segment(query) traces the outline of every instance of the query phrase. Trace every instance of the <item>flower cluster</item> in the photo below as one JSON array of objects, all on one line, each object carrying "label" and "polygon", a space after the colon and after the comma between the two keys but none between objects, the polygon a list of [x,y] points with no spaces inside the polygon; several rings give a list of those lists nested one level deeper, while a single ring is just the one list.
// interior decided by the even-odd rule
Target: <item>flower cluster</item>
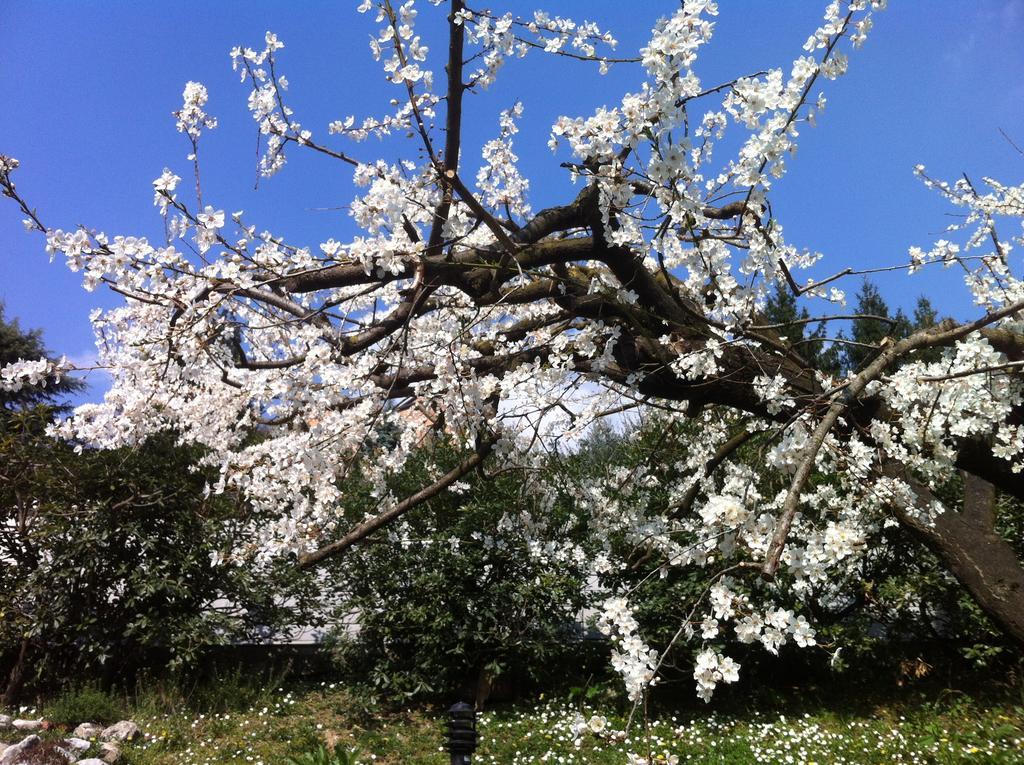
[{"label": "flower cluster", "polygon": [[579,22],[537,10],[529,20],[519,19],[509,12],[499,17],[485,11],[463,9],[456,15],[456,22],[463,25],[468,40],[482,49],[482,64],[470,75],[469,82],[484,89],[493,84],[500,70],[509,57],[522,58],[535,48],[546,53],[599,62],[600,73],[607,73],[609,64],[608,56],[598,56],[597,45],[605,45],[614,50],[617,42],[613,35],[589,21]]},{"label": "flower cluster", "polygon": [[0,390],[11,392],[16,392],[27,386],[44,386],[58,383],[66,373],[75,368],[62,356],[59,360],[41,359],[33,360],[19,359],[0,367]]},{"label": "flower cluster", "polygon": [[657,681],[658,652],[650,647],[642,640],[637,632],[639,627],[625,599],[620,597],[613,597],[604,602],[598,625],[599,629],[611,638],[615,647],[612,653],[612,666],[622,676],[628,697],[632,701],[637,702],[648,687],[654,685]]},{"label": "flower cluster", "polygon": [[705,649],[696,657],[693,675],[697,685],[697,695],[706,702],[709,702],[718,683],[733,683],[739,679],[738,671],[740,667],[732,658],[727,657],[712,649]]},{"label": "flower cluster", "polygon": [[523,112],[522,102],[517,102],[512,108],[502,111],[500,118],[500,136],[484,144],[482,151],[484,162],[477,174],[477,185],[482,194],[482,201],[492,209],[506,212],[511,216],[525,219],[532,213],[526,198],[530,182],[520,174],[517,164],[519,159],[512,149],[512,138],[518,131],[515,121]]},{"label": "flower cluster", "polygon": [[183,93],[183,105],[181,109],[173,114],[177,120],[176,126],[178,131],[187,134],[193,141],[198,139],[203,129],[214,129],[217,125],[217,119],[208,115],[203,110],[208,100],[208,92],[205,86],[199,82],[189,81],[185,86]]}]

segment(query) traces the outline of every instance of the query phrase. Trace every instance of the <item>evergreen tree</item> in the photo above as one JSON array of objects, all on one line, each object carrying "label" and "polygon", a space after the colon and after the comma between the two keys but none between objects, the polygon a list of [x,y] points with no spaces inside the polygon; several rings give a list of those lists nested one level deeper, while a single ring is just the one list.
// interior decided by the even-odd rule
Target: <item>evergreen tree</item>
[{"label": "evergreen tree", "polygon": [[[777,284],[775,292],[769,299],[765,306],[764,315],[766,323],[786,325],[780,330],[781,334],[786,335],[790,324],[802,320],[808,319],[809,315],[806,308],[798,309],[796,298],[789,289],[781,284]],[[797,324],[794,330],[802,336],[802,331]]]},{"label": "evergreen tree", "polygon": [[914,310],[913,317],[913,327],[914,331],[925,329],[935,326],[938,322],[937,311],[926,296],[919,297]]},{"label": "evergreen tree", "polygon": [[[843,370],[843,355],[845,347],[841,342],[831,342],[827,340],[827,325],[822,321],[810,336],[810,346],[816,349],[816,365],[821,371],[834,376],[839,376]],[[841,340],[846,337],[840,329],[836,339]]]},{"label": "evergreen tree", "polygon": [[[779,285],[765,306],[764,323],[776,326],[774,331],[815,368],[835,376],[860,369],[875,357],[886,337],[893,341],[902,339],[919,330],[934,326],[937,322],[937,312],[926,297],[919,298],[911,318],[900,308],[893,315],[877,286],[866,279],[856,297],[855,314],[879,318],[855,319],[849,329],[836,331],[834,343],[830,342],[828,324],[821,322],[811,330],[810,314],[807,309],[798,307],[796,297],[783,286]],[[927,353],[914,355],[917,360],[930,360],[940,352],[931,348]]]},{"label": "evergreen tree", "polygon": [[769,298],[764,311],[765,324],[781,325],[773,331],[811,365],[829,374],[838,375],[841,370],[841,352],[842,345],[829,342],[827,323],[821,322],[810,332],[809,311],[804,307],[798,309],[796,298],[786,286],[777,284],[775,293]]},{"label": "evergreen tree", "polygon": [[877,356],[879,347],[884,339],[894,334],[895,325],[889,319],[891,315],[888,306],[882,297],[876,285],[865,279],[856,297],[857,301],[855,314],[881,317],[877,319],[859,319],[854,321],[851,330],[851,343],[844,346],[844,366],[847,371],[859,370]]},{"label": "evergreen tree", "polygon": [[[67,378],[0,394],[0,706],[12,706],[26,688],[39,691],[97,676],[123,682],[142,669],[184,668],[208,645],[238,640],[257,640],[321,620],[323,585],[281,561],[271,575],[221,563],[218,554],[253,533],[247,523],[256,511],[231,493],[210,494],[205,487],[216,480],[215,472],[197,467],[204,453],[197,447],[181,447],[172,433],[157,434],[136,447],[117,450],[81,450],[46,435],[46,428],[64,396],[84,389],[82,381]],[[5,321],[0,303],[0,364],[51,356],[39,330],[23,330],[16,320]]]},{"label": "evergreen tree", "polygon": [[[934,326],[937,322],[937,312],[927,298],[920,297],[915,306],[912,317],[908,317],[902,309],[898,309],[895,314],[891,313],[877,286],[866,279],[857,295],[856,314],[874,316],[878,318],[856,320],[853,324],[851,339],[856,344],[843,345],[842,367],[844,371],[857,371],[876,357],[883,341],[887,338],[894,341],[902,339],[917,331]],[[939,349],[928,349],[914,354],[913,361],[931,361],[940,355]]]},{"label": "evergreen tree", "polygon": [[763,320],[765,324],[776,325],[772,332],[803,356],[807,358],[813,357],[815,349],[811,344],[803,342],[805,337],[806,320],[810,317],[806,308],[798,308],[796,298],[788,288],[781,284],[777,284],[775,292],[769,299],[764,309]]},{"label": "evergreen tree", "polygon": [[[913,332],[934,327],[939,321],[937,312],[926,296],[920,296],[916,304],[913,314]],[[915,360],[926,362],[933,362],[939,360],[942,354],[940,348],[926,348],[918,351],[915,355]]]}]

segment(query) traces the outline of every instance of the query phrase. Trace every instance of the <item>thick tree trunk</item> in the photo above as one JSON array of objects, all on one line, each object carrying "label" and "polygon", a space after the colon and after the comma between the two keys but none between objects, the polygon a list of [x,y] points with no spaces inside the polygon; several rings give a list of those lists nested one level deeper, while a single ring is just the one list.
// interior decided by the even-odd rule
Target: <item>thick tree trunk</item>
[{"label": "thick tree trunk", "polygon": [[[897,510],[903,525],[936,554],[977,603],[1003,632],[1024,646],[1024,568],[1011,545],[994,531],[995,508],[995,492],[992,484],[973,475],[964,473],[964,501],[961,511],[947,510],[936,517],[933,524],[928,524],[901,508]],[[928,489],[903,473],[900,477],[907,481],[924,501],[933,497]]]},{"label": "thick tree trunk", "polygon": [[1,700],[0,698],[0,707],[4,707],[8,708],[13,707],[21,690],[23,684],[25,667],[27,659],[27,654],[29,646],[29,640],[23,637],[17,657],[8,676],[7,684]]}]

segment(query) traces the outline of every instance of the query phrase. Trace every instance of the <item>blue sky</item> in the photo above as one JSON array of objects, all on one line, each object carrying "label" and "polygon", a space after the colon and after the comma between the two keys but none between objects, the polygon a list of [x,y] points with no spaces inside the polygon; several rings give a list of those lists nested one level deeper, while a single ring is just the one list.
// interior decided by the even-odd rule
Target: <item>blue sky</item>
[{"label": "blue sky", "polygon": [[[188,145],[171,118],[186,80],[199,80],[210,88],[209,110],[221,125],[202,139],[204,200],[227,211],[245,209],[247,219],[303,245],[352,235],[344,206],[351,199],[350,168],[320,156],[292,151],[285,171],[255,189],[256,128],[244,104],[248,90],[231,70],[228,50],[238,44],[261,47],[265,30],[274,30],[285,43],[279,67],[292,83],[290,101],[302,123],[326,140],[326,123],[352,113],[360,118],[385,111],[387,99],[399,95],[369,55],[367,40],[375,30],[372,15],[360,16],[352,3],[193,2],[155,3],[0,0],[0,85],[4,106],[0,129],[0,151],[22,160],[16,183],[48,225],[68,229],[80,223],[109,233],[161,237],[162,225],[152,205],[151,182],[166,166],[189,179]],[[871,267],[903,262],[908,245],[928,245],[948,222],[946,206],[914,178],[911,169],[920,161],[939,177],[990,175],[1017,184],[1024,170],[1024,158],[999,134],[1000,127],[1024,147],[1024,0],[903,0],[878,16],[867,45],[852,57],[849,75],[824,87],[830,103],[816,130],[805,130],[790,173],[774,192],[774,209],[792,242],[827,254],[818,276],[850,264]],[[480,145],[497,131],[497,111],[521,99],[526,107],[516,147],[532,185],[533,209],[565,201],[573,192],[546,145],[550,123],[560,114],[585,115],[637,85],[640,73],[624,65],[603,78],[591,66],[535,55],[508,65],[493,90],[468,100],[463,162],[476,169]],[[25,327],[42,327],[51,350],[84,360],[94,352],[88,316],[93,307],[116,305],[117,295],[85,292],[60,262],[49,263],[40,237],[25,234],[16,206],[0,199],[0,298]],[[767,2],[721,0],[716,36],[696,67],[704,83],[714,84],[769,66],[787,66],[819,19],[824,3],[817,0]],[[588,17],[616,33],[623,57],[641,47],[655,18],[674,9],[672,1],[494,2],[491,8],[529,14],[537,7],[577,18]],[[944,314],[965,317],[973,312],[965,290],[951,272],[877,279],[891,305],[911,307],[918,294],[928,294]],[[360,159],[395,158],[415,151],[415,144],[369,142],[344,147]],[[422,1],[420,23],[438,70],[444,51],[441,23],[428,21],[432,8]]]}]

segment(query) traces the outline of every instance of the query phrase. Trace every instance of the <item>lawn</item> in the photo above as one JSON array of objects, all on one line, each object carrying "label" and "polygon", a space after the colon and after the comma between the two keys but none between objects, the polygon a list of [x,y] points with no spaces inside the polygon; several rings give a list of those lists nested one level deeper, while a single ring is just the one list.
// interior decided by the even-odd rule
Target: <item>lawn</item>
[{"label": "lawn", "polygon": [[[933,688],[898,694],[901,700],[877,705],[868,698],[835,693],[836,703],[811,702],[796,695],[753,709],[734,699],[727,711],[685,703],[654,712],[646,726],[639,715],[627,731],[625,716],[614,713],[615,703],[583,703],[570,696],[540,697],[510,705],[496,705],[479,716],[480,743],[473,763],[570,763],[602,765],[628,763],[628,753],[649,756],[655,763],[763,763],[831,765],[845,763],[1024,763],[1024,705],[1019,689],[969,695],[959,691]],[[282,765],[289,758],[312,752],[325,742],[357,750],[356,763],[444,765],[449,759],[443,751],[443,708],[426,706],[381,712],[362,703],[339,684],[326,682],[255,689],[228,682],[220,699],[207,695],[187,697],[150,691],[121,711],[134,718],[146,732],[145,739],[125,749],[127,765]],[[217,705],[222,709],[203,713],[185,711]],[[312,765],[335,765],[332,761],[307,760]]]}]

